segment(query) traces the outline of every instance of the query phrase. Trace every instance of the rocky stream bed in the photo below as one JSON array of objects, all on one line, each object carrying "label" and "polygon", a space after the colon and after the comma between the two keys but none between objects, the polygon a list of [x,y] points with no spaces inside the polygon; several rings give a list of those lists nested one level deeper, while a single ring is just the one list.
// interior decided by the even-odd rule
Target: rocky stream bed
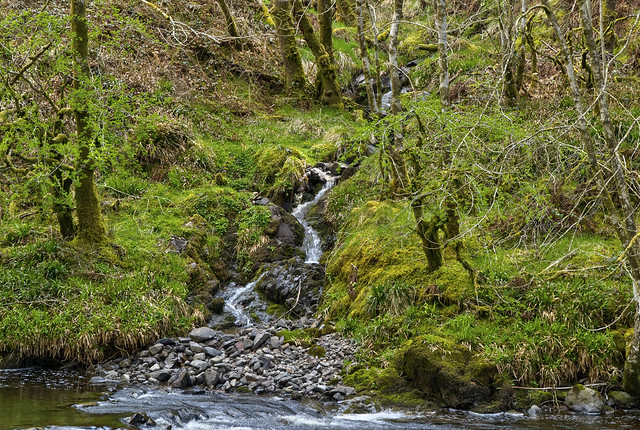
[{"label": "rocky stream bed", "polygon": [[92,382],[97,383],[108,381],[141,386],[166,385],[173,388],[185,389],[195,387],[208,390],[246,392],[287,395],[294,399],[305,397],[338,401],[355,394],[355,389],[342,385],[340,373],[344,365],[354,361],[355,343],[334,333],[320,336],[314,345],[306,348],[294,343],[284,343],[284,338],[277,334],[280,330],[291,328],[322,328],[317,320],[304,318],[296,322],[280,320],[274,325],[247,327],[235,335],[204,327],[196,328],[186,337],[160,339],[157,343],[129,358],[121,358],[96,366]]}]

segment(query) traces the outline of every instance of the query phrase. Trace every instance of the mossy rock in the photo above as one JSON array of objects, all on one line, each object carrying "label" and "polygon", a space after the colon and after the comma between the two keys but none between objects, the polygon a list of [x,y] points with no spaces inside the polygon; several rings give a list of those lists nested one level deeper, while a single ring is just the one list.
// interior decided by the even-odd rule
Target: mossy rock
[{"label": "mossy rock", "polygon": [[418,389],[429,397],[439,402],[444,406],[459,409],[470,409],[492,401],[496,392],[496,386],[498,379],[498,373],[496,365],[474,354],[466,348],[453,342],[434,336],[423,336],[408,342],[399,352],[395,364],[398,371],[404,374],[410,385]]},{"label": "mossy rock", "polygon": [[212,299],[211,303],[209,304],[209,308],[212,312],[216,314],[220,314],[222,313],[224,309],[225,303],[224,299],[220,297],[217,297]]},{"label": "mossy rock", "polygon": [[307,350],[308,354],[312,356],[317,358],[321,358],[325,357],[326,353],[325,349],[317,345],[313,345]]},{"label": "mossy rock", "polygon": [[471,302],[475,297],[475,291],[472,280],[462,265],[456,262],[450,262],[438,270],[435,275],[438,288],[442,293],[442,298],[446,304],[455,304],[461,307],[466,303]]}]

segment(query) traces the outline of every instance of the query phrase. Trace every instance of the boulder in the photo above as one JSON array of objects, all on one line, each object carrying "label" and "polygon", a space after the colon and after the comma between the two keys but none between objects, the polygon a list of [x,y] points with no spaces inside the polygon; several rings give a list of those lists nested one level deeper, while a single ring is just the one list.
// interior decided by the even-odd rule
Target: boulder
[{"label": "boulder", "polygon": [[613,391],[608,393],[609,400],[611,401],[610,406],[615,406],[622,409],[632,409],[638,406],[638,399],[625,392],[621,391]]},{"label": "boulder", "polygon": [[189,336],[193,341],[198,342],[204,342],[213,339],[218,333],[217,331],[212,329],[208,327],[201,327],[195,329],[190,332]]},{"label": "boulder", "polygon": [[324,268],[318,264],[306,264],[298,257],[271,265],[269,269],[260,279],[256,286],[268,299],[276,303],[289,307],[295,306],[293,312],[299,315],[312,313],[316,310],[324,282]]},{"label": "boulder", "polygon": [[606,405],[600,393],[592,389],[579,384],[576,384],[567,395],[565,399],[565,403],[568,408],[576,412],[589,413],[602,413],[605,409]]},{"label": "boulder", "polygon": [[421,391],[428,397],[440,403],[444,406],[457,409],[471,409],[493,401],[497,392],[498,374],[496,365],[477,356],[462,346],[434,336],[416,338],[406,344],[401,351],[396,365],[398,373],[404,375],[409,384]]}]

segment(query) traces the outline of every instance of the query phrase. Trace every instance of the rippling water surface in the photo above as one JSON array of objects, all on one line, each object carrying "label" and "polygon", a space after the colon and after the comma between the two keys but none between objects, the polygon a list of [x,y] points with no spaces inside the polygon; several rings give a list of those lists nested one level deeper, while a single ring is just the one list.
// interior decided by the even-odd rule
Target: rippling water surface
[{"label": "rippling water surface", "polygon": [[0,370],[0,430],[40,428],[72,430],[79,429],[134,429],[126,423],[136,413],[145,414],[156,422],[154,427],[142,425],[142,429],[204,430],[227,429],[265,429],[301,430],[324,429],[372,430],[393,429],[528,429],[535,430],[566,429],[640,429],[640,414],[612,414],[601,416],[562,414],[549,415],[541,419],[534,419],[518,413],[487,415],[457,412],[442,412],[423,414],[414,414],[390,411],[354,414],[344,414],[345,405],[314,402],[297,402],[286,399],[204,392],[185,393],[160,389],[121,388],[91,385],[86,377],[74,372],[33,369]]}]

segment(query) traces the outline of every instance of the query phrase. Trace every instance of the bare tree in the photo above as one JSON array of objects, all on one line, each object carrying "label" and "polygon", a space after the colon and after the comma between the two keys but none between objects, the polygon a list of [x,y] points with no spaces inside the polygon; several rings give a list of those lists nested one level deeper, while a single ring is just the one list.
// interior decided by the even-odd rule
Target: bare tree
[{"label": "bare tree", "polygon": [[616,136],[610,111],[609,92],[609,81],[607,77],[607,64],[603,59],[603,52],[598,49],[593,29],[590,0],[581,0],[579,5],[582,23],[582,29],[594,82],[597,91],[596,98],[599,114],[599,119],[603,132],[604,147],[600,149],[591,134],[585,117],[587,113],[575,74],[572,56],[561,28],[548,0],[542,0],[548,18],[560,43],[563,56],[578,119],[577,123],[588,158],[592,176],[600,193],[599,197],[622,245],[633,286],[633,296],[636,306],[633,338],[627,354],[623,378],[623,384],[626,391],[634,395],[640,395],[640,248],[638,228],[636,220],[636,208],[632,200],[627,176],[628,170],[619,151],[620,142]]}]

